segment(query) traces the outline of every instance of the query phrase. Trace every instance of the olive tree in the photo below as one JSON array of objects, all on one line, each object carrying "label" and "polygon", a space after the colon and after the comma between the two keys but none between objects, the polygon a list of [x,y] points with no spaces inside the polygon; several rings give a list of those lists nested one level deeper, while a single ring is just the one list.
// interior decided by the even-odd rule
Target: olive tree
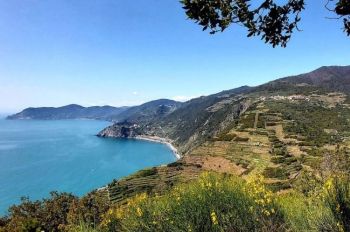
[{"label": "olive tree", "polygon": [[[273,47],[278,46],[285,47],[290,39],[292,34],[295,30],[299,30],[298,25],[301,19],[300,14],[305,8],[305,0],[253,0],[255,1],[247,0],[181,0],[187,16],[201,26],[205,30],[209,29],[211,34],[222,32],[232,24],[238,24],[246,28],[248,37],[255,36],[260,36],[265,43],[270,43]],[[339,19],[343,18],[344,30],[350,37],[350,0],[329,0],[325,3],[325,8],[335,14]]]}]

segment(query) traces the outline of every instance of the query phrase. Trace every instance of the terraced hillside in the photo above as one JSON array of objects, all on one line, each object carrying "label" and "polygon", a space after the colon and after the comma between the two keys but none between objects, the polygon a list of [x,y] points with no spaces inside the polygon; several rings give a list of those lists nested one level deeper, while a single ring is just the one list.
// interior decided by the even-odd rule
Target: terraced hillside
[{"label": "terraced hillside", "polygon": [[[144,171],[119,181],[115,181],[109,185],[109,192],[112,201],[119,202],[127,196],[142,192],[155,193],[161,193],[178,182],[185,182],[194,178],[201,172],[205,170],[212,170],[241,176],[245,178],[254,175],[261,174],[270,188],[275,191],[284,191],[296,187],[306,173],[318,171],[328,165],[325,160],[340,151],[350,154],[350,120],[349,89],[343,87],[348,86],[350,67],[324,67],[311,73],[282,79],[254,88],[244,87],[192,100],[183,104],[177,109],[159,121],[152,121],[145,124],[133,124],[134,128],[129,128],[136,135],[157,136],[169,139],[179,150],[184,157],[172,165],[158,167]],[[119,130],[120,125],[111,129]],[[316,76],[321,76],[319,81]]]}]

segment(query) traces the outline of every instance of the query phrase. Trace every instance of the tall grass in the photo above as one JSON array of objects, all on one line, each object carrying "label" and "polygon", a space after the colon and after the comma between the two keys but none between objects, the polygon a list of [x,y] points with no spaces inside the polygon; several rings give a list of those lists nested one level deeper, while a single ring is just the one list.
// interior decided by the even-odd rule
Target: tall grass
[{"label": "tall grass", "polygon": [[71,226],[66,230],[69,232],[100,232],[100,230],[96,230],[98,229],[92,227],[86,223],[85,223],[81,221],[79,224],[80,225],[75,225]]}]

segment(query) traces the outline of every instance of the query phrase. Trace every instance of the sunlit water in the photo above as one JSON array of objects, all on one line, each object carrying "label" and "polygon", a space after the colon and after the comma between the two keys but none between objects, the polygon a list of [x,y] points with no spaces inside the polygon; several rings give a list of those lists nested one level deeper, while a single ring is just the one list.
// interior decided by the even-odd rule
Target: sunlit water
[{"label": "sunlit water", "polygon": [[143,168],[173,162],[175,157],[166,145],[144,141],[123,139],[109,139],[99,138],[94,135],[109,124],[108,122],[88,120],[29,121],[15,121],[0,119],[0,215],[4,214],[9,206],[19,202],[21,196],[27,196],[31,199],[40,199],[48,196],[50,191],[54,190],[70,192],[80,196],[94,189],[105,185],[114,179],[125,176]]}]

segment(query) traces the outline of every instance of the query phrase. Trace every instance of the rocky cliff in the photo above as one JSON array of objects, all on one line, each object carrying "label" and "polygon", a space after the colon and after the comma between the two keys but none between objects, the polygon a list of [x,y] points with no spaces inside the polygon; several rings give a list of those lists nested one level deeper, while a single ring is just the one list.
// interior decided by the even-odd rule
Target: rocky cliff
[{"label": "rocky cliff", "polygon": [[120,138],[132,138],[137,136],[141,134],[140,129],[135,123],[135,125],[126,123],[117,123],[104,129],[96,135],[100,137]]}]

